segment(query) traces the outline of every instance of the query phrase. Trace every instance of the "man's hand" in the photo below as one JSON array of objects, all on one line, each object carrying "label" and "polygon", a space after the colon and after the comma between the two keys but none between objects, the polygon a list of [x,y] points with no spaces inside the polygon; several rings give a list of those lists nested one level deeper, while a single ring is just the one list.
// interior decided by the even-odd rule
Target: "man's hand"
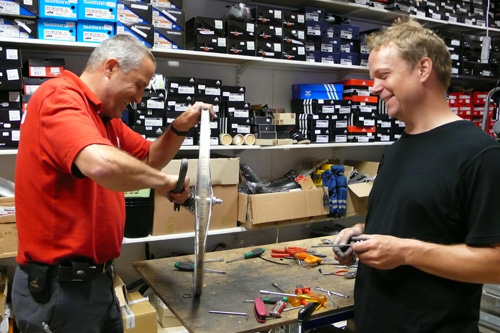
[{"label": "man's hand", "polygon": [[174,124],[175,128],[179,131],[188,131],[199,123],[201,118],[201,110],[205,109],[209,110],[210,114],[211,121],[215,116],[215,112],[212,105],[210,104],[200,102],[196,102],[191,106],[189,107],[183,112],[175,119]]},{"label": "man's hand", "polygon": [[335,259],[339,261],[340,264],[347,265],[351,265],[356,261],[353,251],[351,247],[343,246],[334,246],[341,244],[347,244],[351,243],[352,237],[358,236],[362,234],[364,229],[364,224],[358,224],[350,228],[346,228],[340,231],[333,241],[333,251],[335,255]]},{"label": "man's hand", "polygon": [[385,270],[392,269],[405,264],[405,258],[408,253],[408,248],[413,243],[418,241],[410,239],[405,239],[384,235],[362,235],[363,240],[351,244],[351,249],[359,259],[360,261],[369,266],[379,269]]},{"label": "man's hand", "polygon": [[182,204],[188,199],[189,199],[191,194],[190,189],[190,180],[188,176],[186,176],[184,183],[182,192],[176,193],[173,192],[177,186],[178,176],[176,175],[168,175],[168,183],[164,186],[160,188],[157,188],[158,193],[166,197],[171,202],[175,203]]}]

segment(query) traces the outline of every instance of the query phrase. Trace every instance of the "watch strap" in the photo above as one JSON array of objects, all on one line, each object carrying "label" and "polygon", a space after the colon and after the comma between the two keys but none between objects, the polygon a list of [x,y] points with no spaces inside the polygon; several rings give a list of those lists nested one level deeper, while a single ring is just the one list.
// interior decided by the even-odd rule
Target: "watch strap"
[{"label": "watch strap", "polygon": [[188,136],[186,135],[190,132],[188,131],[180,131],[175,128],[172,122],[169,126],[173,133],[174,133],[178,136]]}]

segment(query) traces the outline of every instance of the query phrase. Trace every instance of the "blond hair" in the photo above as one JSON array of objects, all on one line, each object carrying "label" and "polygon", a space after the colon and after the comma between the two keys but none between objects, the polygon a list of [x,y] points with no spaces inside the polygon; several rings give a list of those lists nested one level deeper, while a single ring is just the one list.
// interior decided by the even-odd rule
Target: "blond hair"
[{"label": "blond hair", "polygon": [[413,69],[417,62],[425,57],[430,58],[433,64],[433,68],[439,81],[446,91],[450,83],[451,75],[451,57],[448,48],[442,39],[433,31],[422,26],[419,22],[412,18],[403,17],[395,20],[393,24],[369,35],[366,40],[367,46],[372,50],[391,44],[396,46],[400,56],[409,66],[409,70]]}]

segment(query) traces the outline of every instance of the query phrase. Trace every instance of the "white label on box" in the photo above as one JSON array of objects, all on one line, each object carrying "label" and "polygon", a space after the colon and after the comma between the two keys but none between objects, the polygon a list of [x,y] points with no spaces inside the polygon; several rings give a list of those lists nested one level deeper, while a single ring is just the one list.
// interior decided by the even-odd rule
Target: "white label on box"
[{"label": "white label on box", "polygon": [[205,95],[220,95],[221,93],[221,92],[220,88],[206,88],[205,91]]},{"label": "white label on box", "polygon": [[128,329],[135,328],[135,316],[134,314],[128,305],[127,303],[126,305],[121,307],[123,315],[124,315],[125,319],[125,329]]},{"label": "white label on box", "polygon": [[179,86],[178,89],[178,93],[181,94],[194,94],[195,92],[195,90],[194,86]]},{"label": "white label on box", "polygon": [[56,75],[56,76],[61,74],[61,68],[59,67],[50,67],[49,70],[50,74],[55,75]]},{"label": "white label on box", "polygon": [[247,110],[235,110],[233,116],[233,117],[238,118],[240,118],[249,117],[249,111]]},{"label": "white label on box", "polygon": [[0,216],[14,216],[15,214],[15,207],[10,207],[0,206]]},{"label": "white label on box", "polygon": [[42,77],[46,76],[45,66],[36,67],[38,66],[30,66],[29,69],[29,75],[33,77]]},{"label": "white label on box", "polygon": [[16,49],[7,49],[6,54],[6,59],[11,60],[15,60],[19,59],[18,50]]},{"label": "white label on box", "polygon": [[2,14],[17,15],[21,14],[20,13],[20,6],[19,4],[15,2],[5,1],[0,1],[0,5],[1,11]]},{"label": "white label on box", "polygon": [[223,29],[223,21],[221,20],[214,20],[216,30],[217,29]]},{"label": "white label on box", "polygon": [[321,128],[328,128],[329,126],[329,121],[327,120],[320,120],[316,121],[316,127]]},{"label": "white label on box", "polygon": [[21,112],[18,110],[9,110],[9,120],[12,121],[20,121],[21,116]]},{"label": "white label on box", "polygon": [[71,34],[69,31],[58,30],[54,29],[45,29],[43,32],[43,39],[52,40],[62,40],[66,41],[75,39]]},{"label": "white label on box", "polygon": [[18,69],[8,69],[7,71],[6,69],[7,79],[8,81],[19,80],[20,80],[19,73],[18,74]]},{"label": "white label on box", "polygon": [[[15,26],[7,25],[0,22],[0,35],[1,35],[8,38],[19,38],[19,28]],[[1,7],[1,3],[0,5]]]},{"label": "white label on box", "polygon": [[45,15],[48,17],[71,18],[76,18],[76,15],[70,7],[49,6],[45,6]]}]

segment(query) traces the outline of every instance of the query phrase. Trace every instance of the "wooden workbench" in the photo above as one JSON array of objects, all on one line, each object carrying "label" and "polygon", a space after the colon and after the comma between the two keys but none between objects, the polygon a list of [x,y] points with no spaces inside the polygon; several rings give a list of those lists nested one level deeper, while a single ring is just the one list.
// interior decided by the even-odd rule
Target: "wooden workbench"
[{"label": "wooden workbench", "polygon": [[[310,318],[311,322],[320,321],[336,322],[352,316],[354,303],[353,297],[354,279],[346,279],[342,276],[332,275],[324,275],[318,271],[320,267],[323,273],[339,270],[333,265],[328,264],[312,267],[307,265],[299,266],[294,260],[270,258],[271,249],[282,249],[286,246],[310,247],[312,245],[319,245],[322,237],[289,242],[206,253],[204,258],[222,258],[226,261],[238,257],[257,247],[263,247],[267,251],[261,256],[280,262],[288,263],[288,265],[276,264],[257,258],[236,261],[231,263],[221,262],[204,262],[204,268],[227,271],[226,274],[204,272],[202,294],[198,297],[193,297],[193,272],[179,271],[173,266],[176,261],[194,261],[193,255],[174,257],[136,262],[132,263],[148,284],[190,332],[251,332],[268,331],[275,327],[285,326],[296,323],[298,310],[284,311],[280,319],[268,318],[265,323],[258,323],[254,315],[253,304],[243,301],[258,297],[273,296],[260,294],[260,290],[279,292],[271,283],[275,282],[287,292],[293,293],[296,286],[301,285],[309,287],[319,295],[328,295],[323,292],[314,290],[315,286],[350,296],[347,298],[332,296],[339,307],[334,309],[329,299],[322,308],[315,311]],[[247,313],[249,317],[233,315],[211,314],[209,310],[240,312]],[[313,248],[327,255],[327,259],[334,259],[331,247]],[[269,311],[273,305],[266,305]]]}]

